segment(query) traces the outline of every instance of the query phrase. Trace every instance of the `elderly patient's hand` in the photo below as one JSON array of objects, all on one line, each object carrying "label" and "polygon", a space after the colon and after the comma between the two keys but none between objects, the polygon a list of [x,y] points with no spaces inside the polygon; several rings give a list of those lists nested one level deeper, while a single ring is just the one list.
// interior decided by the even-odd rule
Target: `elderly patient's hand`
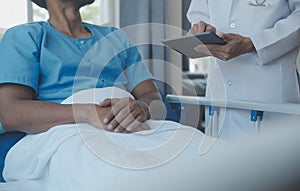
[{"label": "elderly patient's hand", "polygon": [[106,114],[102,121],[105,125],[107,125],[108,130],[116,132],[125,132],[123,131],[134,132],[144,130],[149,130],[150,128],[142,122],[145,122],[150,115],[149,112],[148,106],[138,101],[134,100],[130,98],[123,98],[121,99],[107,99],[100,103],[101,108],[102,107],[107,107],[111,108]]},{"label": "elderly patient's hand", "polygon": [[[73,112],[75,116],[75,117],[79,123],[84,122],[85,122],[97,128],[121,133],[132,133],[144,130],[148,130],[150,129],[146,124],[139,122],[133,122],[136,120],[133,120],[130,124],[122,126],[118,123],[117,122],[115,127],[111,129],[110,123],[104,123],[105,119],[110,116],[110,122],[115,121],[116,116],[112,115],[114,114],[114,109],[112,105],[107,105],[105,106],[85,104],[83,105],[74,105],[73,108]],[[130,114],[127,115],[130,116]],[[122,128],[125,127],[127,128]]]}]

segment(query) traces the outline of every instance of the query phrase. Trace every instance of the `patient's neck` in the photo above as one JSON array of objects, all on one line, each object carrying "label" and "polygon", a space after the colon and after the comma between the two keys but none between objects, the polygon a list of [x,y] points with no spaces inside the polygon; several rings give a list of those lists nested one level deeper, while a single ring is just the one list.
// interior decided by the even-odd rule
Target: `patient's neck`
[{"label": "patient's neck", "polygon": [[90,37],[91,33],[88,29],[84,27],[80,14],[79,9],[74,6],[75,5],[69,4],[64,4],[62,5],[53,3],[48,6],[49,16],[49,23],[57,30],[65,35],[70,37],[73,38],[83,38]]}]

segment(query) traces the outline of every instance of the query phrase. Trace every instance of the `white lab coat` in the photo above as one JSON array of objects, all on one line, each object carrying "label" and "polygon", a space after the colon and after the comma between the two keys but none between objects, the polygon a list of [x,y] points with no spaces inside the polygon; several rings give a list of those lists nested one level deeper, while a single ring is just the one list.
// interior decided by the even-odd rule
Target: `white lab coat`
[{"label": "white lab coat", "polygon": [[[254,6],[249,4],[257,2],[254,0],[192,0],[187,16],[192,24],[202,21],[206,22],[216,27],[217,33],[221,32],[226,33],[236,33],[251,38],[257,51],[243,55],[226,62],[216,59],[216,63],[210,65],[208,77],[208,83],[207,96],[215,98],[233,100],[240,100],[260,102],[283,103],[287,102],[298,103],[300,98],[298,77],[296,67],[296,60],[300,44],[300,0],[266,0],[265,6]],[[252,131],[252,125],[250,121],[250,116],[248,112],[232,111],[227,110],[221,136],[226,137],[239,136],[240,133]],[[269,119],[268,115],[266,115],[265,119]],[[222,122],[222,116],[220,121]]]}]

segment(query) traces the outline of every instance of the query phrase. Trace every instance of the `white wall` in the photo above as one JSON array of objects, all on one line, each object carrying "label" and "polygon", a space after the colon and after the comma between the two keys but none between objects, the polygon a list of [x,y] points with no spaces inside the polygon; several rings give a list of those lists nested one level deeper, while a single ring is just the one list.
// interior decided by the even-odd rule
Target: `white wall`
[{"label": "white wall", "polygon": [[28,17],[27,10],[28,9],[27,0],[1,0],[0,3],[0,27],[3,28],[9,28],[16,25],[24,23],[28,21]]},{"label": "white wall", "polygon": [[100,0],[100,6],[102,13],[101,11],[100,22],[101,24],[113,26],[118,27],[120,26],[120,21],[119,17],[120,7],[119,7],[120,2],[119,1],[121,0]]}]

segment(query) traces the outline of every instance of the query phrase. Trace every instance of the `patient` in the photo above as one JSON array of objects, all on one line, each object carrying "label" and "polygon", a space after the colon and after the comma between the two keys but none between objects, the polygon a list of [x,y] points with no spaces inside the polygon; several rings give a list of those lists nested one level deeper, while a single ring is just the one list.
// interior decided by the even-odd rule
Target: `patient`
[{"label": "patient", "polygon": [[[109,131],[123,133],[128,133],[150,129],[143,122],[154,117],[149,106],[152,103],[162,109],[161,97],[151,74],[141,61],[141,57],[136,47],[132,46],[125,34],[113,27],[102,27],[82,22],[79,10],[83,6],[93,3],[95,0],[68,0],[64,1],[58,0],[31,0],[36,4],[48,10],[49,14],[49,20],[45,22],[37,22],[21,25],[7,30],[0,44],[0,120],[5,131],[16,131],[34,134],[44,132],[57,125],[77,123],[86,123],[98,128],[102,128]],[[130,92],[135,99],[128,98],[118,99],[107,99],[98,105],[92,104],[71,104],[65,105],[59,104],[65,99],[75,93],[84,89],[109,87],[116,86]]]}]

